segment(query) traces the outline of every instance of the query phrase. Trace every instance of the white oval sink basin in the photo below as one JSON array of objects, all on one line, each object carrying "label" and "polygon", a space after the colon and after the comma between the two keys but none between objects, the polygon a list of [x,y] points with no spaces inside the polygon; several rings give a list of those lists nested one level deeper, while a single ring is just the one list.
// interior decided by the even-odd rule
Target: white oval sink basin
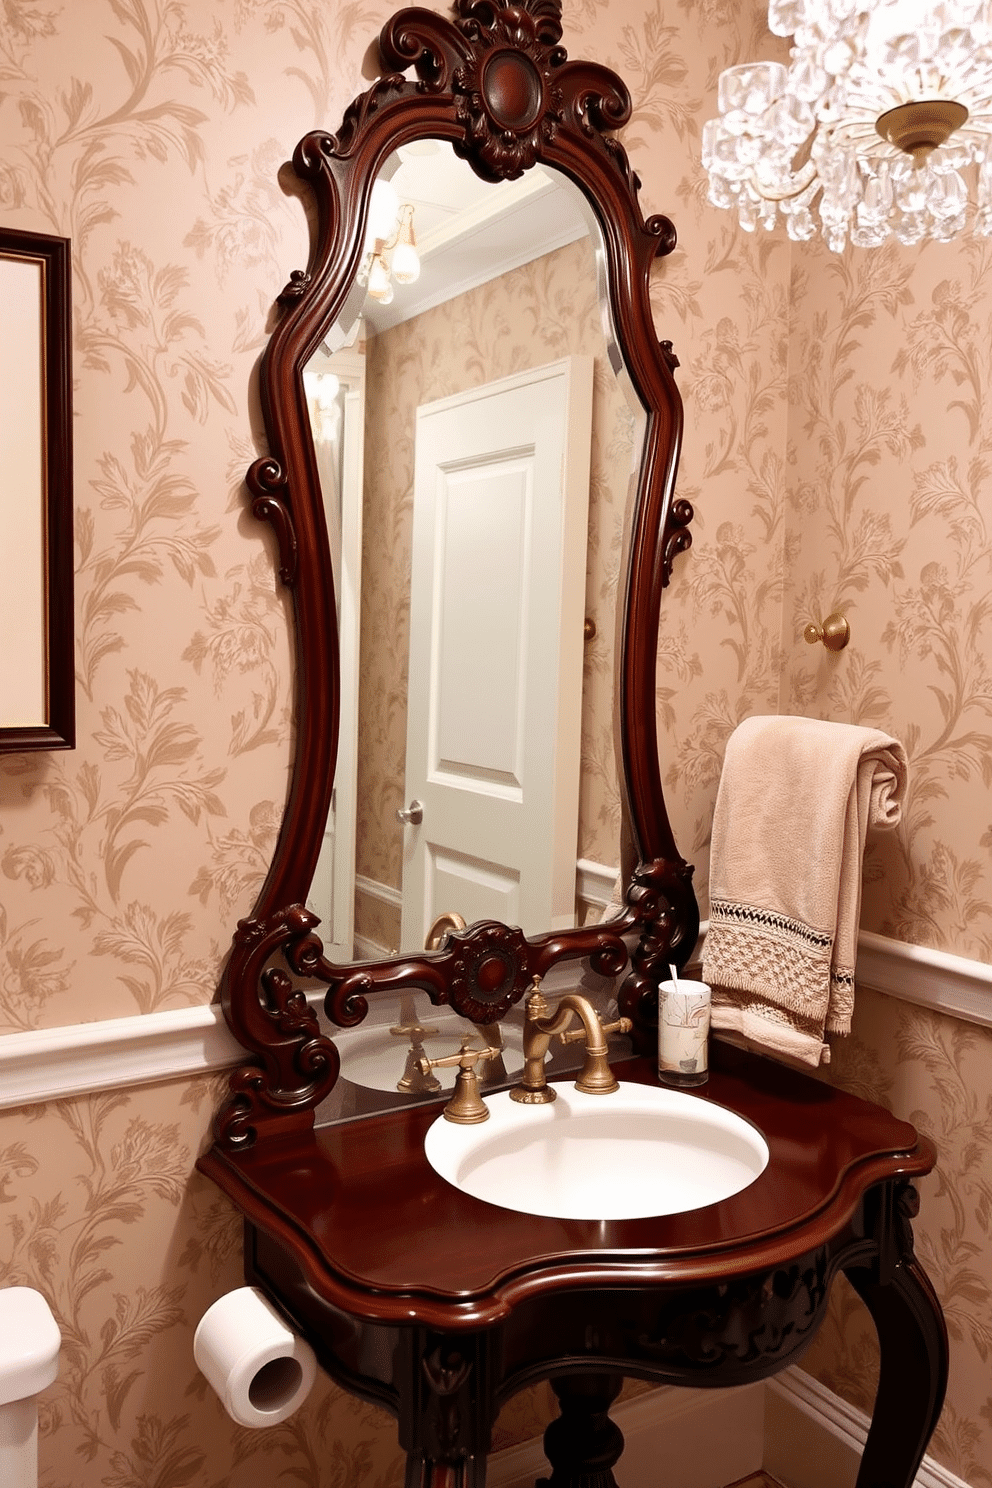
[{"label": "white oval sink basin", "polygon": [[732,1111],[701,1098],[664,1087],[625,1083],[611,1095],[589,1095],[576,1091],[572,1082],[556,1082],[558,1097],[552,1104],[533,1106],[511,1101],[508,1090],[484,1098],[491,1119],[476,1126],[461,1126],[439,1117],[426,1132],[425,1155],[436,1172],[461,1191],[492,1204],[524,1213],[568,1219],[606,1220],[643,1218],[684,1212],[717,1202],[746,1188],[761,1174],[768,1162],[768,1148],[759,1131]]}]

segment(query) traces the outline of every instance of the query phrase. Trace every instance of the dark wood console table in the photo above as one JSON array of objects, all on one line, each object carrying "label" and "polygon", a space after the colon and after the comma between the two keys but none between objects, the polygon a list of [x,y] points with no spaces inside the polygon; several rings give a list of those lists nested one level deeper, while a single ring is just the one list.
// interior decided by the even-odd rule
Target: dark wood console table
[{"label": "dark wood console table", "polygon": [[[491,1429],[502,1403],[528,1383],[552,1378],[563,1412],[544,1437],[556,1488],[576,1482],[609,1484],[624,1443],[607,1411],[624,1375],[672,1384],[715,1387],[748,1383],[774,1374],[801,1357],[824,1317],[832,1278],[843,1270],[875,1320],[881,1351],[880,1385],[856,1488],[910,1488],[941,1409],[947,1374],[947,1336],[939,1303],[913,1252],[911,1221],[918,1209],[913,1180],[932,1170],[931,1144],[887,1111],[772,1063],[717,1044],[710,1083],[696,1094],[737,1111],[762,1130],[772,1155],[765,1171],[748,1189],[717,1204],[685,1214],[630,1221],[568,1221],[517,1214],[465,1196],[435,1174],[423,1156],[423,1138],[441,1102],[266,1142],[245,1152],[210,1151],[198,1164],[246,1214],[246,1279],[265,1290],[313,1345],[324,1368],[343,1388],[386,1407],[398,1417],[400,1442],[408,1454],[407,1488],[482,1488]],[[621,1081],[654,1082],[653,1062],[636,1058],[614,1067]]]}]

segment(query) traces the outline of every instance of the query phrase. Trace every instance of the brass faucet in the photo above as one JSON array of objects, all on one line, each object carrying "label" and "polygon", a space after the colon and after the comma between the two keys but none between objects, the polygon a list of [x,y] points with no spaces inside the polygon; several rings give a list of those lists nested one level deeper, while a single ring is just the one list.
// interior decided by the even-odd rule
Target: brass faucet
[{"label": "brass faucet", "polygon": [[[544,1065],[551,1038],[557,1035],[562,1044],[585,1040],[586,1057],[575,1088],[581,1092],[592,1094],[608,1094],[617,1090],[619,1085],[608,1064],[606,1034],[617,1031],[628,1032],[632,1026],[630,1018],[623,1018],[604,1026],[588,999],[576,993],[565,994],[552,1011],[540,989],[540,977],[534,976],[525,1007],[526,1015],[524,1030],[524,1073],[521,1083],[510,1091],[511,1100],[529,1104],[548,1104],[557,1098],[557,1092],[547,1084]],[[566,1031],[573,1015],[577,1015],[582,1023],[581,1030]]]},{"label": "brass faucet", "polygon": [[435,1059],[423,1057],[417,1061],[417,1067],[422,1076],[429,1076],[434,1068],[458,1066],[454,1095],[442,1111],[444,1119],[457,1124],[476,1124],[489,1119],[490,1113],[480,1094],[476,1064],[497,1059],[503,1051],[500,1047],[493,1046],[480,1049],[470,1047],[471,1034],[464,1034],[459,1053]]}]

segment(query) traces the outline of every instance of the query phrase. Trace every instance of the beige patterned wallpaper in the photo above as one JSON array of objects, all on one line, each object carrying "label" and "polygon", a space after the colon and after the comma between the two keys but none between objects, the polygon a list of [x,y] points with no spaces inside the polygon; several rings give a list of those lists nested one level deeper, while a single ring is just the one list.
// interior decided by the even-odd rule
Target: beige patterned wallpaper
[{"label": "beige patterned wallpaper", "polygon": [[[363,53],[390,9],[382,0],[318,7],[294,0],[6,0],[0,32],[0,209],[6,224],[73,238],[79,747],[73,754],[5,758],[0,765],[0,1029],[8,1032],[178,1007],[210,999],[234,920],[249,909],[277,829],[289,756],[290,658],[284,602],[274,585],[271,536],[246,515],[240,484],[259,429],[250,384],[276,292],[307,256],[304,215],[279,172],[307,128],[335,124],[360,82]],[[989,959],[989,609],[992,599],[984,396],[990,372],[989,248],[970,244],[830,258],[815,245],[793,250],[781,236],[748,237],[706,203],[697,150],[721,66],[771,50],[758,0],[564,0],[567,47],[618,68],[636,100],[625,142],[643,182],[642,206],[677,218],[681,248],[656,271],[657,327],[678,349],[688,418],[681,488],[697,505],[693,551],[680,565],[663,614],[658,685],[664,767],[677,837],[705,887],[706,840],[725,738],[742,716],[780,708],[873,722],[903,735],[917,768],[905,830],[870,856],[865,925],[897,937]],[[41,1451],[43,1488],[260,1488],[279,1474],[302,1487],[398,1481],[392,1424],[326,1386],[303,1415],[265,1439],[236,1432],[190,1364],[190,1330],[206,1303],[238,1280],[237,1223],[191,1166],[218,1093],[213,1081],[187,1081],[7,1114],[2,1121],[0,1280],[37,1284],[58,1309],[67,1338],[63,1376],[47,1397]],[[887,1100],[938,1140],[942,1166],[925,1188],[919,1245],[947,1303],[952,1339],[951,1388],[935,1452],[970,1484],[991,1484],[992,1205],[983,1158],[992,1130],[992,1040],[983,1031],[861,991],[853,1036],[836,1076]],[[844,1393],[863,1400],[864,1329],[853,1301],[842,1299],[817,1349],[816,1370]],[[855,641],[839,659],[804,650],[800,624],[841,598],[849,604]],[[500,1440],[535,1429],[527,1401]]]}]

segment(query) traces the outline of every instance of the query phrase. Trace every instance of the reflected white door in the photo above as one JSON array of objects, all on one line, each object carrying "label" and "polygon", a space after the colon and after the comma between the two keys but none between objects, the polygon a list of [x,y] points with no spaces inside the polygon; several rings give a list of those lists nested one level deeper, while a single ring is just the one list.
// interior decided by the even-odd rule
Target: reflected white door
[{"label": "reflected white door", "polygon": [[402,946],[420,947],[435,915],[456,910],[469,922],[492,917],[532,932],[574,924],[585,582],[592,398],[592,358],[572,357],[421,407],[417,415],[405,795],[423,805],[422,821],[404,826]]}]

